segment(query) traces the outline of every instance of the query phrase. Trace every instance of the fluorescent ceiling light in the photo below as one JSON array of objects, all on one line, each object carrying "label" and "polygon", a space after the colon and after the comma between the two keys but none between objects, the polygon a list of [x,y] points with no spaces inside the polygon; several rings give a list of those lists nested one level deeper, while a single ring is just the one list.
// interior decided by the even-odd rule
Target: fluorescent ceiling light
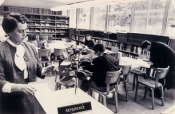
[{"label": "fluorescent ceiling light", "polygon": [[58,7],[51,8],[52,11],[58,11],[67,10],[79,8],[90,7],[103,5],[107,5],[120,3],[133,2],[142,1],[146,1],[144,0],[94,0],[90,1],[84,2],[72,4],[70,5],[66,5]]}]

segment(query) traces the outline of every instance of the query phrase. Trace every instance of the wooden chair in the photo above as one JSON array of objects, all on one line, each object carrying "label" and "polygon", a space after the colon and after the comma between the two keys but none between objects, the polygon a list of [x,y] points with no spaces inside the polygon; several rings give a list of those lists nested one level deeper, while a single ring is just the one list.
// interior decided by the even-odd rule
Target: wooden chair
[{"label": "wooden chair", "polygon": [[[151,90],[152,98],[152,109],[154,110],[155,105],[154,102],[154,89],[159,88],[161,89],[161,97],[163,107],[164,105],[164,96],[163,87],[165,84],[165,78],[167,73],[169,69],[169,65],[167,68],[159,68],[155,69],[155,72],[151,74],[153,75],[149,76],[149,78],[145,79],[138,79],[136,88],[135,97],[135,102],[137,98],[138,88],[140,83],[141,84],[145,86],[145,93],[144,98],[146,98],[148,88],[152,89]],[[164,85],[163,85],[157,81],[160,79],[164,79]]]},{"label": "wooden chair", "polygon": [[40,61],[44,68],[46,65],[45,64],[50,62],[51,49],[38,49],[38,53],[40,60]]},{"label": "wooden chair", "polygon": [[132,89],[134,92],[135,88],[135,81],[137,84],[138,76],[142,76],[142,77],[147,74],[146,73],[147,68],[143,67],[140,67],[140,69],[133,69],[129,72],[134,74],[133,81],[133,85]]},{"label": "wooden chair", "polygon": [[66,50],[64,49],[55,49],[57,48],[54,49],[55,61],[58,61],[59,60],[59,56]]},{"label": "wooden chair", "polygon": [[[91,87],[89,88],[88,92],[89,94],[92,93],[91,91],[97,92],[99,95],[100,96],[102,96],[103,100],[103,105],[107,106],[106,105],[106,96],[110,93],[108,92],[112,92],[114,94],[115,100],[115,104],[116,112],[118,112],[118,97],[117,93],[118,87],[118,79],[120,75],[121,71],[121,69],[118,71],[108,71],[106,75],[106,79],[105,83],[107,84],[106,89],[106,91],[104,92],[102,92]],[[114,83],[116,83],[114,88],[111,90],[110,91],[111,86],[109,85]]]},{"label": "wooden chair", "polygon": [[129,78],[128,77],[130,72],[131,66],[131,64],[127,64],[129,65],[120,65],[120,66],[122,69],[122,76],[121,74],[119,83],[121,83],[121,81],[124,85],[125,90],[126,94],[126,102],[128,102],[128,89],[127,84],[128,86]]}]

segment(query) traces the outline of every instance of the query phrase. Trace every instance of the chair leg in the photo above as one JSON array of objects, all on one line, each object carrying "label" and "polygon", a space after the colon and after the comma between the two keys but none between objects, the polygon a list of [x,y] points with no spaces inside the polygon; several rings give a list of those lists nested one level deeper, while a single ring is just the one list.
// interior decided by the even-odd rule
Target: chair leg
[{"label": "chair leg", "polygon": [[127,83],[125,83],[125,87],[126,97],[126,102],[128,102],[128,92]]},{"label": "chair leg", "polygon": [[162,86],[161,87],[161,94],[162,106],[164,106],[164,90]]},{"label": "chair leg", "polygon": [[91,97],[92,95],[92,90],[88,89],[88,93]]},{"label": "chair leg", "polygon": [[101,103],[102,103],[102,97],[99,93],[98,101]]},{"label": "chair leg", "polygon": [[134,98],[135,102],[137,99],[138,89],[139,83],[137,82],[135,95],[135,100]]},{"label": "chair leg", "polygon": [[61,84],[59,84],[58,88],[59,86],[59,90],[61,90]]},{"label": "chair leg", "polygon": [[146,98],[148,88],[145,86],[145,90],[144,99]]},{"label": "chair leg", "polygon": [[154,89],[151,88],[152,100],[152,109],[153,111],[155,106],[154,101]]},{"label": "chair leg", "polygon": [[104,95],[102,95],[103,99],[103,105],[106,106],[107,106],[106,103],[106,96]]},{"label": "chair leg", "polygon": [[56,82],[55,86],[55,90],[58,90],[58,84]]},{"label": "chair leg", "polygon": [[133,86],[132,90],[134,91],[135,87],[135,75],[137,74],[134,74],[133,81]]},{"label": "chair leg", "polygon": [[115,102],[116,113],[117,113],[119,109],[118,108],[118,93],[116,92],[114,92]]}]

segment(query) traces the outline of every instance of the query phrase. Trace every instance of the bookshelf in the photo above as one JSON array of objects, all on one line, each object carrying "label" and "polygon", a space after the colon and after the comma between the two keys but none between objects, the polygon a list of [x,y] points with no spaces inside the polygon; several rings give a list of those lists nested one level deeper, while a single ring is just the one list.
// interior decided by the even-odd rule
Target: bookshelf
[{"label": "bookshelf", "polygon": [[29,14],[24,14],[28,19],[29,20],[27,24],[28,24],[28,34],[29,40],[42,40],[46,39],[47,40],[61,40],[63,38],[68,38],[69,30],[69,17],[65,16],[48,15],[44,15],[36,14],[35,15]]},{"label": "bookshelf", "polygon": [[68,39],[69,37],[69,17],[67,16],[63,16],[62,17],[61,12],[50,11],[50,9],[32,8],[21,7],[9,6],[0,6],[0,14],[6,15],[13,12],[14,13],[20,13],[26,16],[28,20],[27,25],[28,29],[27,34],[29,43],[30,42],[37,41],[39,47],[39,42],[44,40],[48,41],[49,40],[57,40]]},{"label": "bookshelf", "polygon": [[172,47],[175,45],[172,45],[172,46],[169,44],[174,44],[169,42],[171,41],[172,42],[169,38],[170,37],[165,36],[151,35],[146,34],[132,33],[113,33],[109,32],[105,33],[101,31],[92,30],[78,29],[71,29],[73,28],[69,29],[72,31],[72,40],[76,41],[77,43],[77,45],[81,43],[83,43],[83,36],[84,38],[86,34],[90,34],[92,38],[96,43],[100,43],[104,45],[107,49],[111,49],[112,45],[114,47],[118,47],[120,53],[121,52],[122,52],[122,56],[125,56],[136,59],[138,58],[140,54],[145,55],[143,56],[148,57],[149,55],[149,53],[144,50],[142,50],[140,46],[143,41],[145,40],[149,40],[150,42],[154,41],[158,41],[163,42],[169,45]]}]

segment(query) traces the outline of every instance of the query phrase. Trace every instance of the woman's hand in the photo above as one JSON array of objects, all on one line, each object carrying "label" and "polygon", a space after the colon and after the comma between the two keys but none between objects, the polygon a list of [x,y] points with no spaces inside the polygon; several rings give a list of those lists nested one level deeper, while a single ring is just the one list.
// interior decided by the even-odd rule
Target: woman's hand
[{"label": "woman's hand", "polygon": [[22,92],[28,94],[34,95],[34,94],[36,90],[35,88],[30,86],[27,84],[14,84],[12,87],[12,92]]}]

